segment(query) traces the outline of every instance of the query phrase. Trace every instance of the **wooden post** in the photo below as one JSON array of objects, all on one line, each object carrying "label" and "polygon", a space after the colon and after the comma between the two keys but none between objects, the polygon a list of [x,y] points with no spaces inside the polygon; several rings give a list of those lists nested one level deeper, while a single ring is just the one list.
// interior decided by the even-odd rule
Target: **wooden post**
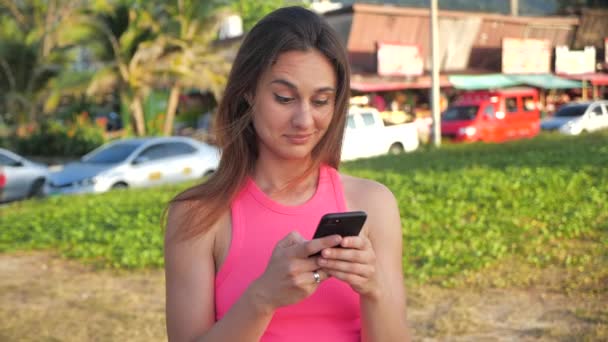
[{"label": "wooden post", "polygon": [[[539,99],[541,106],[542,109],[541,113],[541,117],[547,116],[546,115],[546,93],[545,89],[541,88],[540,89],[539,95]],[[542,114],[545,113],[545,115]]]},{"label": "wooden post", "polygon": [[518,0],[511,0],[511,15],[514,16],[518,16],[518,11],[519,13],[518,6]]},{"label": "wooden post", "polygon": [[599,90],[597,85],[592,85],[592,87],[593,99],[595,100],[599,99]]},{"label": "wooden post", "polygon": [[439,73],[440,68],[439,61],[439,41],[438,37],[439,33],[437,16],[438,8],[438,0],[431,0],[431,11],[430,15],[431,41],[432,60],[431,71],[432,78],[431,91],[431,108],[433,119],[433,138],[435,147],[439,147],[441,144],[441,125],[439,93],[439,82],[440,84]]},{"label": "wooden post", "polygon": [[588,99],[587,83],[586,80],[583,79],[582,82],[582,100],[585,101]]}]

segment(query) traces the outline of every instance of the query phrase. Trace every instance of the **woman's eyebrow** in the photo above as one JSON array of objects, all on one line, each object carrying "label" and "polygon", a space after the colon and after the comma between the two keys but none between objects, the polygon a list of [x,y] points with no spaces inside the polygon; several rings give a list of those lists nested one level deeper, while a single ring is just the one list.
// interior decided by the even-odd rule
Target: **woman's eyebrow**
[{"label": "woman's eyebrow", "polygon": [[[296,85],[291,82],[284,79],[276,79],[270,82],[272,84],[274,83],[283,85],[288,87],[292,89],[292,90],[296,90],[298,89]],[[317,93],[324,92],[336,92],[335,88],[327,86],[328,87],[322,87],[315,89],[316,94]]]}]

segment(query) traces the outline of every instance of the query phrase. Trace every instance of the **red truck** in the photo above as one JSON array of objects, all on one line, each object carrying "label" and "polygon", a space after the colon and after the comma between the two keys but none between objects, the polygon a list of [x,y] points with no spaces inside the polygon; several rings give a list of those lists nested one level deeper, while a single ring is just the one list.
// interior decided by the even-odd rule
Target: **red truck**
[{"label": "red truck", "polygon": [[540,116],[538,91],[533,88],[520,87],[488,91],[472,91],[464,93],[460,96],[442,113],[441,130],[442,137],[455,141],[468,141],[500,142],[508,140],[533,137],[540,131]]}]

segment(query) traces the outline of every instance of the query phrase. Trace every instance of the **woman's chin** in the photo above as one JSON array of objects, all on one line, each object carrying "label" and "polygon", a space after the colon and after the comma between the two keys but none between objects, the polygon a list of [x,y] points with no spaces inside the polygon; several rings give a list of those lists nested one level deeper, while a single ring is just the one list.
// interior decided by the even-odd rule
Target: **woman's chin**
[{"label": "woman's chin", "polygon": [[311,154],[312,150],[309,148],[304,148],[301,147],[297,148],[291,148],[280,151],[274,154],[277,159],[288,161],[306,161],[311,159]]}]

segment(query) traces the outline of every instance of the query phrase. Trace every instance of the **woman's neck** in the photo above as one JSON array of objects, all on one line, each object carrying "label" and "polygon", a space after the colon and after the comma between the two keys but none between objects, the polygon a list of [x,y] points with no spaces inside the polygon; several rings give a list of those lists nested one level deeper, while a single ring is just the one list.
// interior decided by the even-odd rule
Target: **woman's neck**
[{"label": "woman's neck", "polygon": [[310,172],[311,160],[307,161],[297,160],[290,161],[280,160],[258,160],[253,171],[252,177],[259,188],[271,198],[285,202],[289,202],[293,204],[303,203],[312,197],[316,191],[319,175],[319,170],[315,169]]}]

